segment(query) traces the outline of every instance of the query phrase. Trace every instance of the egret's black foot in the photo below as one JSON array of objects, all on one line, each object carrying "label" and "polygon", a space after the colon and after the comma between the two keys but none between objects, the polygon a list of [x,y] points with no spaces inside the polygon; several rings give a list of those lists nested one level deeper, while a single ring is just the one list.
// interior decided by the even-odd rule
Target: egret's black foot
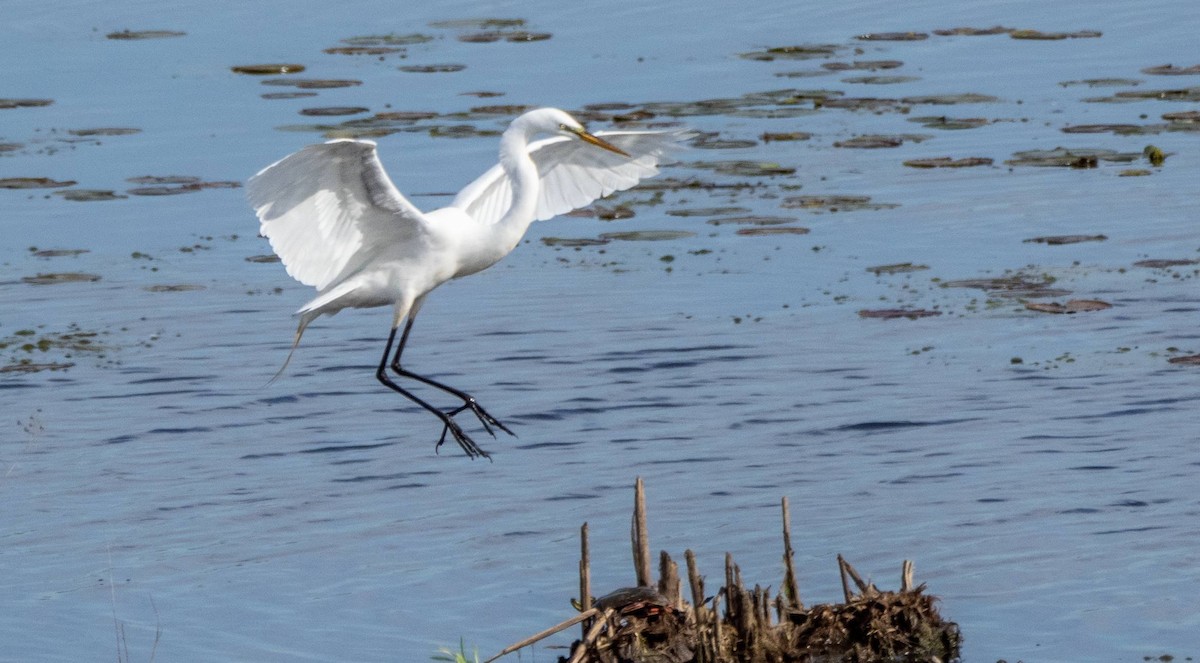
[{"label": "egret's black foot", "polygon": [[482,457],[490,460],[491,456],[474,442],[451,417],[448,413],[443,419],[444,427],[438,442],[435,446],[435,454],[446,441],[447,432],[453,435],[454,439],[468,456],[473,459],[477,457]]},{"label": "egret's black foot", "polygon": [[494,438],[496,437],[493,427],[497,428],[506,433],[515,437],[516,435],[506,426],[487,412],[473,397],[467,397],[464,401],[463,405],[447,413],[451,417],[469,409],[478,419],[488,433]]}]

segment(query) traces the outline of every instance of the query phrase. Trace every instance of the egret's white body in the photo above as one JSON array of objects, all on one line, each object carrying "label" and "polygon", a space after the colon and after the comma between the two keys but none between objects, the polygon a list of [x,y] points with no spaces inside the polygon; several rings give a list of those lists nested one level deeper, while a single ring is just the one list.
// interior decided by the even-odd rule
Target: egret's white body
[{"label": "egret's white body", "polygon": [[[249,180],[246,194],[261,223],[261,231],[294,279],[318,289],[318,295],[298,310],[299,323],[292,350],[314,318],[346,309],[393,305],[392,330],[376,376],[381,382],[438,415],[454,438],[470,456],[486,455],[451,418],[470,408],[490,433],[492,424],[510,433],[467,394],[400,368],[400,357],[413,322],[427,294],[446,281],[476,273],[496,263],[515,248],[533,221],[547,219],[586,205],[603,196],[629,188],[658,172],[658,164],[692,134],[682,131],[616,131],[588,134],[581,124],[562,110],[546,108],[527,112],[514,120],[501,138],[498,164],[460,191],[448,207],[422,213],[397,190],[379,162],[374,141],[342,139],[309,146],[265,168]],[[406,325],[391,366],[398,376],[413,378],[462,398],[464,405],[448,412],[434,408],[395,383],[385,371],[397,328]],[[552,136],[534,142],[536,135]]]}]

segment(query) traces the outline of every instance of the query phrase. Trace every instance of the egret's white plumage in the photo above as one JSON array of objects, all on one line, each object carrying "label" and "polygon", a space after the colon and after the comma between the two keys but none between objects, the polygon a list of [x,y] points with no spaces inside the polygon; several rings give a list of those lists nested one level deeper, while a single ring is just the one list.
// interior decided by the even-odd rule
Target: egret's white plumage
[{"label": "egret's white plumage", "polygon": [[[491,424],[508,431],[467,394],[400,368],[400,357],[414,319],[426,295],[441,283],[486,269],[512,251],[533,221],[547,219],[586,205],[603,196],[632,187],[642,179],[654,175],[668,154],[692,135],[684,131],[612,131],[589,134],[580,123],[562,110],[546,108],[527,112],[515,119],[501,137],[500,162],[460,191],[448,207],[422,213],[396,189],[380,163],[374,141],[339,139],[305,148],[260,171],[247,183],[247,196],[261,223],[261,230],[293,279],[317,289],[317,296],[297,311],[299,322],[293,352],[308,324],[318,316],[352,308],[393,305],[392,329],[376,378],[439,416],[449,431],[469,455],[486,455],[452,420],[453,415],[470,408],[491,433]],[[406,324],[391,367],[399,376],[417,379],[463,399],[464,405],[447,413],[429,405],[396,384],[385,371],[397,328]]]}]

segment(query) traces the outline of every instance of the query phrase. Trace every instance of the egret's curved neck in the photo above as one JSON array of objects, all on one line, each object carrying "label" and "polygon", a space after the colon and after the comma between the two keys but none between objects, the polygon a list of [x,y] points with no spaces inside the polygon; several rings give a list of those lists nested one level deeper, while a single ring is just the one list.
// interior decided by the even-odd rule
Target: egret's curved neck
[{"label": "egret's curved neck", "polygon": [[536,165],[528,154],[528,143],[532,137],[530,129],[523,122],[517,121],[502,134],[500,145],[500,162],[512,185],[512,203],[506,214],[497,222],[497,230],[511,238],[511,246],[515,246],[534,219],[540,190],[540,180]]}]

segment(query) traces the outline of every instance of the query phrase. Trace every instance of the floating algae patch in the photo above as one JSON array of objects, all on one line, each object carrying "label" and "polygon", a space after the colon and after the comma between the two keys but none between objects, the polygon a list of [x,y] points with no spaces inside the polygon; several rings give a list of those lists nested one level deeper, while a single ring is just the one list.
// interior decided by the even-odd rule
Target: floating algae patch
[{"label": "floating algae patch", "polygon": [[1147,259],[1134,262],[1133,265],[1137,267],[1163,269],[1180,266],[1187,266],[1200,264],[1200,260],[1194,259]]},{"label": "floating algae patch", "polygon": [[106,38],[112,40],[141,40],[171,38],[186,36],[187,32],[168,30],[148,30],[132,31],[127,29],[122,31],[107,33]]},{"label": "floating algae patch", "polygon": [[958,168],[982,166],[988,166],[993,164],[992,158],[978,157],[967,157],[956,159],[949,157],[939,157],[935,158],[927,158],[907,160],[902,164],[909,167],[926,169],[937,168]]},{"label": "floating algae patch", "polygon": [[1168,363],[1177,365],[1196,366],[1200,366],[1200,354],[1195,355],[1177,356],[1168,359]]},{"label": "floating algae patch", "polygon": [[359,86],[363,83],[357,80],[349,79],[326,79],[304,78],[273,78],[260,81],[262,85],[273,86],[285,86],[295,87],[301,89],[332,89]]},{"label": "floating algae patch", "polygon": [[12,98],[0,98],[0,109],[30,108],[35,107],[42,107],[49,106],[55,102],[51,99]]},{"label": "floating algae patch", "polygon": [[930,138],[929,136],[914,134],[888,135],[877,135],[873,134],[857,136],[844,141],[834,141],[833,146],[838,148],[859,149],[870,149],[893,148],[903,145],[906,141],[921,142]]},{"label": "floating algae patch", "polygon": [[921,32],[881,32],[879,33],[866,33],[855,36],[855,39],[861,41],[922,41],[928,39],[929,34]]},{"label": "floating algae patch", "polygon": [[761,226],[770,226],[781,225],[797,221],[797,219],[792,217],[749,215],[747,216],[737,216],[716,218],[707,221],[708,224],[717,226],[726,225]]},{"label": "floating algae patch", "polygon": [[120,136],[137,134],[143,131],[138,128],[114,127],[101,127],[99,128],[75,129],[68,131],[72,135],[82,137],[107,136]]},{"label": "floating algae patch", "polygon": [[133,195],[146,196],[160,196],[175,195],[195,192],[207,189],[234,188],[240,188],[242,183],[234,181],[203,181],[200,177],[171,175],[173,176],[143,176],[126,179],[129,183],[151,185],[129,189],[127,192]]},{"label": "floating algae patch", "polygon": [[806,209],[814,211],[845,212],[863,210],[880,210],[897,208],[898,204],[872,202],[870,196],[860,195],[806,195],[787,197],[781,202],[780,207],[787,209]]},{"label": "floating algae patch", "polygon": [[770,236],[793,235],[807,235],[811,230],[805,227],[793,226],[769,226],[767,227],[757,227],[741,228],[737,230],[735,234],[741,236]]},{"label": "floating algae patch", "polygon": [[665,213],[670,216],[683,217],[709,217],[734,214],[742,214],[750,211],[750,208],[730,206],[725,207],[690,208],[684,209],[669,210]]},{"label": "floating algae patch", "polygon": [[920,80],[920,77],[912,76],[887,76],[872,75],[868,76],[864,76],[848,77],[841,80],[846,83],[851,84],[886,85],[905,83]]},{"label": "floating algae patch", "polygon": [[125,199],[129,196],[115,193],[111,190],[87,189],[68,189],[54,192],[54,195],[59,196],[66,200],[77,202],[86,202],[107,201]]},{"label": "floating algae patch", "polygon": [[1085,242],[1104,241],[1108,239],[1107,235],[1099,234],[1092,235],[1078,234],[1073,235],[1040,236],[1023,240],[1024,243],[1040,243],[1050,245],[1065,245]]},{"label": "floating algae patch", "polygon": [[296,91],[294,92],[277,92],[260,94],[261,98],[269,100],[292,99],[314,97],[319,93],[313,92],[308,92]]},{"label": "floating algae patch", "polygon": [[1200,64],[1184,67],[1177,67],[1171,64],[1142,68],[1141,72],[1150,75],[1200,75]]},{"label": "floating algae patch", "polygon": [[444,63],[440,64],[414,65],[399,66],[398,70],[410,73],[452,73],[461,71],[465,69],[467,65],[452,63]]},{"label": "floating algae patch", "polygon": [[927,270],[930,268],[926,265],[920,264],[915,264],[910,262],[892,264],[875,266],[866,268],[866,271],[870,272],[878,276],[879,275],[905,273]]},{"label": "floating algae patch", "polygon": [[984,118],[955,118],[944,116],[923,116],[919,117],[908,118],[908,121],[920,124],[926,128],[946,130],[961,130],[972,129],[984,126],[990,124],[991,120]]},{"label": "floating algae patch", "polygon": [[689,165],[694,168],[705,169],[728,175],[756,177],[763,177],[794,174],[797,169],[770,162],[743,160],[729,160],[727,161],[705,161],[693,162]]},{"label": "floating algae patch", "polygon": [[59,188],[74,186],[77,182],[72,180],[66,180],[60,181],[49,178],[41,177],[16,177],[12,178],[0,178],[0,189],[25,189],[48,188]]},{"label": "floating algae patch", "polygon": [[206,289],[206,286],[195,284],[172,284],[170,285],[153,285],[144,287],[143,290],[156,293],[167,292],[185,292],[202,290]]},{"label": "floating algae patch", "polygon": [[34,276],[27,276],[22,278],[22,282],[32,285],[52,285],[68,283],[91,282],[99,281],[101,276],[94,274],[75,272],[62,272],[58,273],[40,273]]},{"label": "floating algae patch", "polygon": [[66,362],[56,359],[52,361],[37,361],[49,355],[60,355],[62,359],[69,359],[81,354],[102,356],[113,347],[100,342],[102,333],[80,329],[77,325],[71,325],[65,332],[42,332],[32,329],[21,329],[6,337],[0,339],[0,351],[7,355],[6,360],[0,367],[0,373],[31,373],[49,370],[64,370],[73,366],[73,362]]},{"label": "floating algae patch", "polygon": [[810,44],[767,48],[763,50],[740,53],[739,57],[746,59],[758,61],[773,61],[778,59],[789,60],[802,60],[831,57],[846,47],[834,44]]},{"label": "floating algae patch", "polygon": [[960,93],[954,94],[925,95],[905,97],[901,99],[902,103],[913,105],[951,105],[962,104],[991,103],[999,101],[999,97],[978,93]]},{"label": "floating algae patch", "polygon": [[256,64],[232,66],[231,70],[233,73],[258,76],[300,73],[306,70],[305,66],[301,64],[291,63],[269,63],[267,64]]},{"label": "floating algae patch", "polygon": [[1102,36],[1102,32],[1095,30],[1082,30],[1071,32],[1046,32],[1034,29],[1017,29],[1009,32],[1009,36],[1014,39],[1025,40],[1058,40],[1088,38],[1098,38]]},{"label": "floating algae patch", "polygon": [[475,32],[458,35],[457,40],[468,43],[490,43],[503,40],[509,42],[518,43],[544,41],[552,37],[552,33],[540,32],[533,32],[522,30],[490,30],[492,31]]},{"label": "floating algae patch", "polygon": [[541,240],[544,245],[555,247],[576,248],[594,246],[602,246],[610,243],[611,239],[607,238],[572,238],[550,237],[543,237]]},{"label": "floating algae patch", "polygon": [[1071,148],[1057,147],[1050,150],[1030,150],[1015,152],[1012,159],[1005,161],[1005,165],[1020,166],[1088,168],[1097,168],[1100,162],[1129,163],[1142,157],[1141,153],[1124,153],[1109,149],[1091,148]]},{"label": "floating algae patch", "polygon": [[863,318],[884,319],[904,319],[915,320],[919,318],[941,316],[942,312],[938,310],[904,308],[900,309],[864,309],[858,311],[858,315]]},{"label": "floating algae patch", "polygon": [[429,23],[429,27],[437,29],[469,29],[480,30],[522,27],[526,25],[525,19],[517,18],[491,18],[474,18],[443,20]]},{"label": "floating algae patch", "polygon": [[1112,304],[1099,300],[1070,300],[1064,303],[1052,302],[1026,302],[1025,308],[1032,311],[1055,314],[1073,314],[1083,312],[1093,312],[1112,308]]},{"label": "floating algae patch", "polygon": [[245,258],[245,262],[258,263],[278,263],[282,261],[276,254],[261,254],[260,255],[250,256]]},{"label": "floating algae patch", "polygon": [[1001,26],[994,26],[989,28],[961,27],[946,29],[939,29],[933,30],[933,34],[941,36],[983,36],[1012,33],[1014,29]]},{"label": "floating algae patch", "polygon": [[[1123,135],[1129,135],[1141,133],[1148,133],[1151,128],[1145,125],[1141,125],[1122,123],[1114,123],[1110,124],[1096,124],[1074,125],[1065,126],[1060,129],[1063,133],[1076,134],[1113,133]],[[1158,130],[1151,132],[1156,133],[1161,130],[1161,126]]]},{"label": "floating algae patch", "polygon": [[1053,277],[1046,275],[1037,276],[1025,273],[1018,273],[1000,277],[953,280],[940,283],[942,288],[967,288],[980,289],[999,296],[1015,298],[1030,298],[1055,297],[1069,295],[1070,291],[1049,287],[1057,281]]},{"label": "floating algae patch", "polygon": [[1121,78],[1098,78],[1094,79],[1089,79],[1062,81],[1058,84],[1063,87],[1079,86],[1096,87],[1118,87],[1135,86],[1142,83],[1141,79]]},{"label": "floating algae patch", "polygon": [[757,141],[745,139],[722,139],[706,135],[699,138],[692,142],[692,147],[702,149],[742,149],[754,147],[758,144]]},{"label": "floating algae patch", "polygon": [[853,70],[862,71],[871,71],[895,69],[903,66],[903,62],[898,60],[870,60],[866,61],[838,62],[830,62],[821,64],[821,67],[830,71],[849,71]]},{"label": "floating algae patch", "polygon": [[335,106],[333,107],[318,107],[301,109],[299,112],[301,115],[321,117],[354,115],[369,112],[369,109],[365,107],[349,106]]},{"label": "floating algae patch", "polygon": [[327,54],[346,55],[365,55],[376,56],[402,52],[405,50],[399,47],[383,46],[343,46],[326,48],[321,51]]},{"label": "floating algae patch", "polygon": [[602,239],[608,240],[629,241],[666,241],[686,238],[695,236],[696,233],[688,231],[652,230],[641,230],[639,231],[631,231],[604,233],[599,236]]},{"label": "floating algae patch", "polygon": [[768,143],[773,142],[798,141],[811,139],[812,133],[795,131],[796,132],[765,132],[758,137],[763,141]]},{"label": "floating algae patch", "polygon": [[90,253],[89,249],[38,249],[35,247],[31,247],[30,252],[32,256],[42,258],[75,257],[85,253]]},{"label": "floating algae patch", "polygon": [[1114,95],[1117,100],[1160,100],[1171,101],[1200,102],[1200,87],[1185,88],[1148,90],[1131,90],[1118,92]]},{"label": "floating algae patch", "polygon": [[346,38],[339,41],[350,46],[368,47],[373,46],[406,46],[426,43],[433,40],[433,36],[418,33],[402,34],[389,33],[382,35],[365,35]]}]

